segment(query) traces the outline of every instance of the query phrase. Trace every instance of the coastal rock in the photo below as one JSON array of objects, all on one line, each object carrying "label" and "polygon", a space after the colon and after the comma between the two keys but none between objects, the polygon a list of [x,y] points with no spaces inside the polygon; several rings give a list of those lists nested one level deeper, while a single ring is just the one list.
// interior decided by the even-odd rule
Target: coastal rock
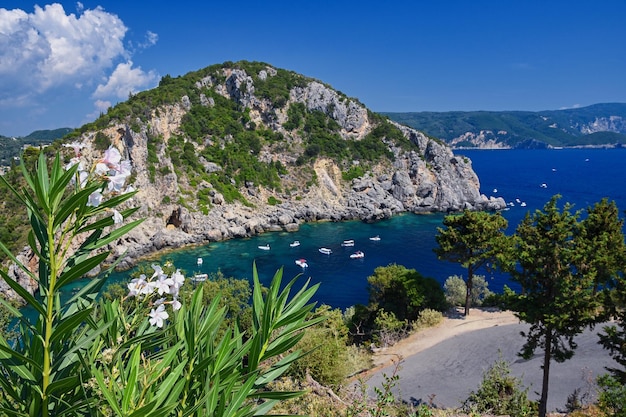
[{"label": "coastal rock", "polygon": [[[142,224],[107,248],[112,254],[108,261],[123,255],[120,266],[124,268],[155,251],[236,238],[244,238],[271,231],[295,231],[304,222],[359,220],[370,222],[388,218],[404,212],[423,213],[465,210],[498,210],[507,207],[503,199],[481,195],[479,181],[468,159],[454,155],[448,146],[411,128],[379,118],[371,118],[366,107],[317,81],[300,82],[290,87],[288,96],[281,96],[278,104],[266,94],[255,94],[262,89],[254,82],[267,82],[279,72],[268,65],[255,75],[238,68],[226,67],[214,76],[205,76],[193,83],[198,89],[170,104],[164,104],[131,121],[113,122],[102,131],[132,164],[134,188],[138,190],[127,206],[140,206],[136,216],[146,218]],[[200,137],[190,138],[181,129],[185,116],[197,105],[207,112],[222,100],[218,95],[233,101],[245,120],[245,129],[259,129],[266,138],[260,150],[252,152],[262,163],[281,164],[280,183],[269,190],[248,179],[238,188],[235,178],[227,178],[228,183],[210,184],[215,175],[226,175],[227,160],[211,159],[203,150],[211,146],[223,148],[235,138],[230,133],[203,133]],[[354,142],[362,141],[380,124],[389,123],[411,143],[405,146],[395,145],[386,136],[381,139],[393,156],[373,163],[363,162],[364,174],[347,182],[343,176],[350,166],[358,166],[362,161],[337,161],[322,154],[303,158],[307,148],[305,135],[284,126],[289,119],[288,106],[298,103],[309,111],[320,112],[329,117],[333,126],[339,126],[333,138]],[[90,164],[100,157],[92,142],[96,132],[86,132],[81,135],[84,163]],[[177,141],[184,144],[185,155],[172,155],[171,145]],[[187,159],[193,159],[194,167],[201,167],[192,175],[188,175]],[[32,289],[32,284],[20,276],[20,282]],[[245,201],[232,197],[239,194]]]}]

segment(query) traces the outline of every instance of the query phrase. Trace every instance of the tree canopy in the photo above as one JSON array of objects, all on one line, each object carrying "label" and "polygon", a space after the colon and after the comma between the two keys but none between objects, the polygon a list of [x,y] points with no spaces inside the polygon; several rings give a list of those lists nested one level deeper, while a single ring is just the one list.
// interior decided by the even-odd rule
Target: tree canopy
[{"label": "tree canopy", "polygon": [[[614,205],[603,200],[588,210],[588,217],[580,222],[581,212],[572,212],[570,203],[560,209],[557,204],[560,196],[556,195],[544,207],[533,214],[527,214],[510,238],[509,250],[505,252],[503,267],[510,272],[513,280],[520,284],[523,292],[511,298],[510,307],[520,319],[531,325],[520,355],[528,360],[538,348],[543,349],[543,382],[539,411],[541,417],[546,416],[550,365],[552,359],[562,362],[572,357],[577,346],[573,338],[586,327],[604,319],[602,298],[598,293],[611,287],[618,271],[623,268],[624,238]],[[615,245],[615,250],[610,249],[608,245]]]},{"label": "tree canopy", "polygon": [[495,259],[504,237],[504,231],[509,224],[500,213],[481,212],[466,210],[461,214],[446,215],[443,222],[445,228],[438,228],[437,242],[439,246],[434,249],[439,258],[458,263],[468,270],[466,284],[465,315],[469,315],[474,273],[479,269],[486,266]]}]

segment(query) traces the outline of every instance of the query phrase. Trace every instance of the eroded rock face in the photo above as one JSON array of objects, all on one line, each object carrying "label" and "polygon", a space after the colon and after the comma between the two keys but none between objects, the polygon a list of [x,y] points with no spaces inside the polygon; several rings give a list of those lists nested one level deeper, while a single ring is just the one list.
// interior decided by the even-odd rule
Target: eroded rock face
[{"label": "eroded rock face", "polygon": [[[103,130],[113,143],[133,164],[134,187],[139,191],[129,204],[141,207],[137,215],[146,219],[140,226],[109,246],[113,258],[125,255],[119,266],[130,267],[142,257],[156,251],[235,238],[247,237],[275,230],[296,231],[303,222],[352,220],[377,221],[402,213],[451,212],[465,209],[480,210],[497,210],[507,207],[502,198],[488,198],[479,193],[479,181],[468,159],[454,155],[448,146],[413,129],[393,123],[416,146],[410,151],[391,146],[395,161],[375,165],[362,177],[347,181],[342,180],[342,168],[330,159],[318,158],[311,168],[317,177],[314,184],[296,183],[297,196],[289,192],[278,193],[280,204],[268,205],[268,196],[276,194],[250,183],[241,190],[251,204],[246,206],[239,202],[230,203],[206,181],[190,186],[186,177],[181,177],[169,158],[167,150],[168,141],[175,135],[181,135],[180,127],[183,117],[194,105],[215,106],[215,101],[207,94],[209,89],[235,101],[249,111],[250,119],[259,126],[285,134],[296,147],[302,140],[281,126],[287,120],[286,109],[290,103],[304,103],[307,109],[320,111],[334,119],[341,128],[339,134],[345,140],[360,140],[374,128],[365,107],[316,81],[291,89],[287,106],[275,109],[269,100],[255,96],[253,77],[241,69],[224,70],[223,84],[213,77],[206,77],[195,83],[200,92],[196,98],[185,96],[178,103],[154,109],[148,122],[136,121],[143,128],[137,133],[127,125],[115,125]],[[297,156],[289,149],[282,151],[267,147],[258,156],[265,161],[281,161],[290,171],[284,178],[298,178]],[[148,143],[152,136],[163,139],[155,147],[156,156],[167,173],[149,176]],[[90,162],[101,156],[92,147],[93,132],[83,134],[83,155]],[[188,196],[202,190],[209,200],[210,210],[201,210],[194,199]],[[29,292],[37,289],[25,274],[13,269],[11,273]],[[223,170],[217,163],[198,158],[206,173]],[[208,137],[192,143],[199,149],[215,141],[230,140],[226,138]],[[269,66],[256,75],[262,80],[275,76],[277,71]],[[32,263],[32,255],[24,251],[25,262]],[[0,291],[8,292],[6,283],[0,281]]]}]

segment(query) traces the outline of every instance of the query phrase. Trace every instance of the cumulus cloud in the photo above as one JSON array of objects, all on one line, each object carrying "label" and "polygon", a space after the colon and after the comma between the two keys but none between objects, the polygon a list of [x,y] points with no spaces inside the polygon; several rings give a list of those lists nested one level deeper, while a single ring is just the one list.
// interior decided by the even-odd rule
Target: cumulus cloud
[{"label": "cumulus cloud", "polygon": [[136,93],[137,87],[144,87],[154,83],[158,80],[158,75],[153,71],[145,72],[139,67],[134,69],[132,61],[118,64],[114,71],[108,79],[106,84],[99,84],[93,95],[93,96],[100,99],[113,96],[122,99],[127,98],[129,94]]},{"label": "cumulus cloud", "polygon": [[[3,81],[0,87],[0,104],[14,97],[28,97],[32,100],[50,90],[60,88],[84,89],[98,99],[120,97],[120,89],[125,90],[125,97],[130,92],[146,87],[158,77],[152,70],[146,73],[139,68],[132,68],[131,52],[125,47],[124,40],[128,29],[120,18],[100,7],[85,9],[81,2],[77,4],[77,14],[66,12],[62,5],[55,3],[43,7],[35,6],[32,14],[19,9],[11,10],[0,8],[0,76]],[[155,33],[148,32],[142,46],[147,47],[153,45],[159,39]],[[108,92],[112,97],[105,97]]]}]

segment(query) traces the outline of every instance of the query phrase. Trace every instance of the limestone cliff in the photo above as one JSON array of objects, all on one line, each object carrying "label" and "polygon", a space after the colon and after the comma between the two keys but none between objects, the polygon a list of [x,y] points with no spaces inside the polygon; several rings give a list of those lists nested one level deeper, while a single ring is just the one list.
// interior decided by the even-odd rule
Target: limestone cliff
[{"label": "limestone cliff", "polygon": [[165,77],[158,88],[137,95],[111,109],[97,121],[81,128],[71,140],[84,143],[83,156],[87,161],[100,155],[103,144],[115,146],[132,161],[134,186],[138,191],[133,203],[141,207],[138,215],[147,218],[142,225],[112,247],[115,254],[128,253],[123,265],[130,265],[143,255],[158,250],[252,235],[275,230],[296,230],[302,222],[360,219],[372,222],[404,212],[418,213],[472,209],[500,209],[506,206],[502,199],[489,199],[479,193],[479,181],[468,159],[455,156],[447,145],[410,128],[392,122],[367,110],[362,104],[315,80],[261,63],[239,62],[214,66],[177,78]]}]

